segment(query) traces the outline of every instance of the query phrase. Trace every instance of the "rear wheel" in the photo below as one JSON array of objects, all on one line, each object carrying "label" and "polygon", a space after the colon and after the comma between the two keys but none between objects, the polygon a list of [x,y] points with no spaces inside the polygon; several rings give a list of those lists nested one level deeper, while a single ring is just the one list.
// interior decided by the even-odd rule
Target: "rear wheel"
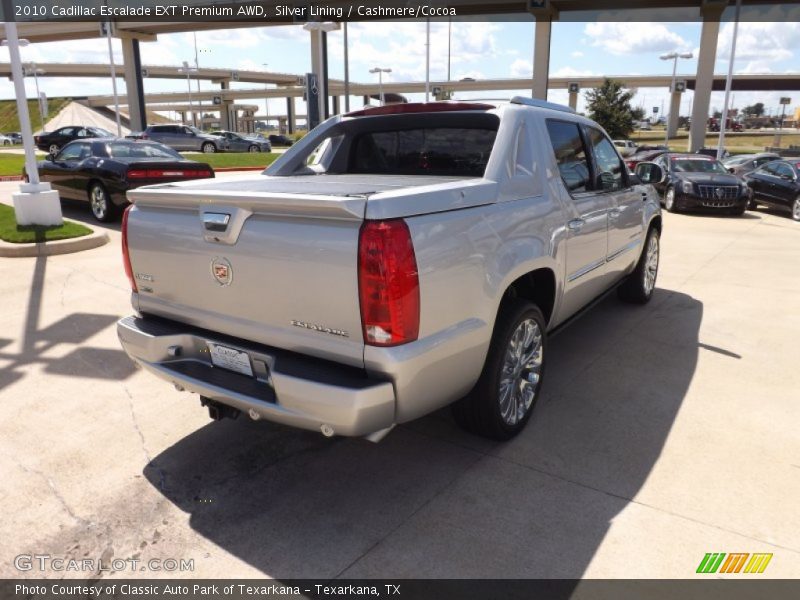
[{"label": "rear wheel", "polygon": [[645,304],[651,299],[655,286],[658,272],[660,251],[660,236],[658,231],[655,227],[651,227],[645,240],[644,249],[634,270],[628,277],[617,289],[618,297],[625,302],[640,304]]},{"label": "rear wheel", "polygon": [[260,152],[260,148],[259,147],[255,145],[250,145],[247,152],[256,153]]},{"label": "rear wheel", "polygon": [[796,221],[800,221],[800,195],[794,200],[792,210],[792,218]]},{"label": "rear wheel", "polygon": [[202,152],[205,153],[215,153],[217,149],[215,145],[211,142],[205,142],[201,147]]},{"label": "rear wheel", "polygon": [[115,219],[117,211],[116,205],[112,202],[108,193],[104,186],[98,182],[93,182],[89,189],[89,194],[90,206],[94,217],[101,222],[109,222]]},{"label": "rear wheel", "polygon": [[50,154],[57,154],[60,148],[57,144],[50,144],[48,150]]},{"label": "rear wheel", "polygon": [[540,392],[546,357],[546,325],[542,312],[534,303],[520,299],[512,299],[505,302],[498,317],[489,351],[480,378],[470,393],[453,405],[453,417],[466,430],[495,440],[507,440],[518,434],[524,427],[530,417]]}]

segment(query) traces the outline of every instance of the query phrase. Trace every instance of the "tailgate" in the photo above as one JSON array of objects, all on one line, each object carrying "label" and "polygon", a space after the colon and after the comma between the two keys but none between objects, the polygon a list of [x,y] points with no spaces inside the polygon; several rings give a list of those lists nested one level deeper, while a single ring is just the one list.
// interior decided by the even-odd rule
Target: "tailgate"
[{"label": "tailgate", "polygon": [[139,292],[134,301],[140,311],[271,346],[363,367],[363,346],[358,295],[357,266],[358,237],[367,198],[363,197],[208,190],[178,186],[162,186],[129,191],[129,198],[134,204],[128,216],[128,245],[132,268]]}]

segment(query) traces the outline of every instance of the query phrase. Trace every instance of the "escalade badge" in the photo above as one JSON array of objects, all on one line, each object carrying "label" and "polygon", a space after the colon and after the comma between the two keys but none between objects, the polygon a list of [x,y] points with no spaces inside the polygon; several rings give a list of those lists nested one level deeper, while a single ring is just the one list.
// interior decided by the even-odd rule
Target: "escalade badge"
[{"label": "escalade badge", "polygon": [[226,258],[215,257],[211,263],[211,272],[216,281],[222,286],[227,286],[231,284],[233,275],[231,264]]}]

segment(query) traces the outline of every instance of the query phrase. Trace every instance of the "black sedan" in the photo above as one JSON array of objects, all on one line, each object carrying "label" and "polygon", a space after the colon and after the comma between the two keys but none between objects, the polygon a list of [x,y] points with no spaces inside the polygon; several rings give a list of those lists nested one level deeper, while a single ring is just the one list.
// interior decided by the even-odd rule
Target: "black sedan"
[{"label": "black sedan", "polygon": [[272,134],[267,137],[273,146],[293,146],[293,140],[285,135],[281,134]]},{"label": "black sedan", "polygon": [[34,142],[38,149],[50,153],[56,153],[65,145],[73,140],[95,138],[104,138],[113,137],[113,134],[99,127],[67,126],[50,133],[46,132],[34,137]]},{"label": "black sedan", "polygon": [[677,212],[681,210],[699,209],[722,210],[734,215],[741,215],[745,212],[750,196],[750,191],[740,178],[729,173],[721,163],[715,159],[701,154],[684,154],[666,153],[652,161],[664,171],[664,178],[654,186],[662,194],[664,207],[670,212]]},{"label": "black sedan", "polygon": [[183,158],[179,153],[160,143],[112,138],[70,142],[59,152],[38,164],[41,181],[49,182],[62,198],[88,200],[93,214],[97,220],[105,222],[114,220],[122,208],[127,204],[126,195],[127,190],[145,185],[178,181],[182,180],[214,177],[213,169],[209,165]]},{"label": "black sedan", "polygon": [[745,175],[745,181],[754,194],[749,208],[756,208],[758,204],[764,204],[776,208],[789,210],[794,221],[800,221],[800,158],[795,158],[790,161],[786,160],[772,161]]}]

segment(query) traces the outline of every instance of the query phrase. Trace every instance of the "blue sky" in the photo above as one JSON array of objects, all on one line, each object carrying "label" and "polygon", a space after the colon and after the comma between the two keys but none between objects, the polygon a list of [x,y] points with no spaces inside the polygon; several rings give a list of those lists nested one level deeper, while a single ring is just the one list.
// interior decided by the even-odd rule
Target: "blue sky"
[{"label": "blue sky", "polygon": [[[600,75],[671,74],[672,63],[659,60],[659,54],[676,49],[697,52],[701,29],[700,23],[585,22],[557,22],[553,24],[550,69],[551,76]],[[454,21],[451,30],[451,73],[453,79],[531,76],[534,22]],[[278,71],[300,74],[310,69],[309,34],[296,25],[211,31],[198,34],[201,66]],[[368,82],[375,77],[367,72],[373,66],[392,67],[391,81],[424,80],[425,68],[425,23],[372,22],[349,25],[351,80]],[[750,22],[741,24],[734,73],[798,72],[800,44],[800,25],[796,22]],[[43,62],[108,62],[105,40],[96,39],[31,45],[23,49],[23,60]],[[184,60],[194,61],[193,34],[160,35],[158,41],[141,44],[143,64],[180,64]],[[110,80],[50,78],[40,77],[40,88],[50,96],[99,94],[111,94]],[[432,22],[431,78],[446,78],[448,32],[447,22]],[[342,31],[329,34],[329,63],[332,77],[343,78]],[[733,103],[738,107],[758,101],[777,111],[778,97],[787,93],[736,93]],[[727,73],[732,24],[722,22],[716,73]],[[666,89],[640,89],[633,102],[649,108],[662,105],[666,97]],[[183,91],[186,81],[145,80],[145,91]],[[696,60],[680,60],[678,73],[695,74]],[[0,82],[0,97],[13,98],[13,87],[8,80]],[[286,111],[283,99],[270,102],[270,112],[277,114]],[[566,91],[553,90],[549,99],[566,103]],[[723,93],[713,93],[711,107],[722,107]],[[685,94],[681,113],[689,113],[692,93]],[[506,98],[518,92],[497,91],[491,97]],[[486,96],[485,91],[457,96],[463,98]],[[7,48],[1,48],[0,60],[8,60]],[[29,96],[33,97],[33,81],[27,81]],[[122,62],[119,46],[115,43],[117,62]],[[213,84],[204,81],[201,86],[212,90]],[[360,100],[353,99],[351,106],[360,106]],[[800,107],[800,97],[792,99]]]}]

